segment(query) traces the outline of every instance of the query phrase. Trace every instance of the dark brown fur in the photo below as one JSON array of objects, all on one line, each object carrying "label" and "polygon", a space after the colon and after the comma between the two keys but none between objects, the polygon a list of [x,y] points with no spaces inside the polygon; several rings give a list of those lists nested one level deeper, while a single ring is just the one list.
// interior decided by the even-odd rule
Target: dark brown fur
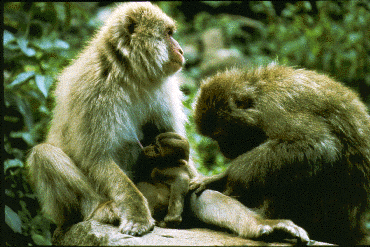
[{"label": "dark brown fur", "polygon": [[184,208],[184,199],[189,189],[190,178],[194,178],[195,174],[193,174],[192,169],[189,165],[189,143],[184,137],[172,132],[167,132],[157,136],[155,142],[148,146],[143,148],[142,154],[139,158],[138,165],[138,171],[135,178],[140,181],[137,185],[138,189],[142,192],[149,202],[149,207],[153,216],[161,227],[176,227],[182,220],[182,215]]},{"label": "dark brown fur", "polygon": [[258,209],[259,215],[268,219],[285,218],[292,220],[308,231],[312,239],[341,244],[365,243],[367,233],[364,224],[365,213],[369,211],[370,199],[370,118],[366,108],[356,93],[326,76],[315,72],[272,64],[252,70],[231,70],[218,74],[204,82],[195,106],[195,119],[199,132],[216,140],[225,156],[234,159],[225,173],[195,181],[193,185],[218,190],[227,195],[235,197],[247,207]]}]

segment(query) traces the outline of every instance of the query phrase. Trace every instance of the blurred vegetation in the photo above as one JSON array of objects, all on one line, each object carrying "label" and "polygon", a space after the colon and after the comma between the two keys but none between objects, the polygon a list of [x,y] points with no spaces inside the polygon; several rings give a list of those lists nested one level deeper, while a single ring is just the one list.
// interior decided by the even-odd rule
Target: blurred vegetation
[{"label": "blurred vegetation", "polygon": [[[190,120],[187,126],[188,136],[194,151],[193,155],[199,170],[206,175],[219,172],[225,169],[227,161],[219,152],[215,142],[196,134],[191,113],[192,103],[201,79],[200,65],[203,61],[202,32],[215,27],[222,29],[226,47],[241,52],[251,65],[261,65],[277,59],[282,63],[316,70],[328,74],[358,91],[365,102],[370,106],[370,1],[360,1],[286,2],[282,1],[270,2],[247,1],[159,2],[158,5],[178,22],[178,30],[176,37],[182,46],[193,48],[186,56],[188,62],[183,72],[184,78],[194,83],[185,82],[182,87],[186,96],[184,102]],[[50,245],[52,232],[56,226],[41,215],[38,203],[26,179],[24,168],[25,156],[30,148],[44,139],[53,106],[53,97],[51,93],[58,73],[69,63],[101,24],[108,9],[115,5],[108,2],[101,3],[23,2],[16,3],[6,2],[4,6],[4,31],[3,36],[4,72],[4,155],[5,219],[6,225],[2,228],[6,245]]]}]

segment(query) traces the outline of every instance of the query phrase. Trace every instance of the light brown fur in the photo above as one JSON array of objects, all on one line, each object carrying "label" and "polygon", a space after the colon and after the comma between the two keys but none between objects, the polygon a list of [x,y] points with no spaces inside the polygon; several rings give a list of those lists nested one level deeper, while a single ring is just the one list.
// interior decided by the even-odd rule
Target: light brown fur
[{"label": "light brown fur", "polygon": [[[149,231],[154,224],[147,201],[131,180],[135,172],[135,164],[140,153],[139,141],[146,145],[152,142],[158,133],[170,131],[185,135],[184,126],[185,115],[182,111],[181,94],[176,79],[171,76],[182,67],[184,62],[183,53],[176,40],[171,37],[176,23],[156,6],[149,3],[125,3],[118,6],[104,25],[96,34],[79,56],[61,73],[55,92],[56,106],[48,135],[45,142],[33,148],[27,160],[31,183],[34,185],[44,212],[60,226],[91,218],[106,222],[119,221],[120,232],[139,236]],[[115,212],[119,215],[119,219],[101,218],[101,211]]]}]

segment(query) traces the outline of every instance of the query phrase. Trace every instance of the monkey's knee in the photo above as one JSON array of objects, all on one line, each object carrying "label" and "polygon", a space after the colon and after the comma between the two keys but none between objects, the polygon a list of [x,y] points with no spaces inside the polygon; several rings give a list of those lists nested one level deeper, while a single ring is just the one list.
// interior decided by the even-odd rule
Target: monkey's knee
[{"label": "monkey's knee", "polygon": [[35,179],[50,179],[50,175],[55,178],[57,176],[62,176],[63,178],[70,179],[69,173],[71,172],[70,169],[77,170],[77,168],[67,154],[64,153],[63,150],[57,147],[50,144],[44,143],[35,146],[31,151],[31,152],[27,159],[27,166],[31,182],[36,183]]},{"label": "monkey's knee", "polygon": [[27,161],[27,166],[29,174],[29,180],[37,194],[44,213],[50,217],[56,224],[61,225],[68,221],[72,220],[76,218],[82,217],[81,213],[75,212],[81,205],[81,198],[88,198],[88,200],[100,200],[100,196],[96,193],[85,176],[63,150],[50,144],[39,144],[32,149]]},{"label": "monkey's knee", "polygon": [[35,184],[35,179],[38,178],[37,173],[39,173],[41,169],[44,169],[44,167],[51,163],[50,158],[53,152],[56,147],[53,146],[49,144],[39,144],[32,148],[26,162],[26,167],[29,174],[30,183]]}]

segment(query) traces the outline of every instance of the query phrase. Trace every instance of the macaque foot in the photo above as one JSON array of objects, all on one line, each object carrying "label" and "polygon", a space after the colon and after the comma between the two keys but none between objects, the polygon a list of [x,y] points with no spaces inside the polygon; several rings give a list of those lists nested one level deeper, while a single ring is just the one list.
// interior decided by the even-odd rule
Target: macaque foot
[{"label": "macaque foot", "polygon": [[158,226],[162,228],[174,228],[179,225],[182,221],[182,217],[180,215],[170,216],[172,215],[167,215],[164,219],[164,220],[158,223]]},{"label": "macaque foot", "polygon": [[263,224],[260,225],[257,235],[257,238],[262,239],[268,241],[279,239],[290,239],[294,238],[301,242],[306,243],[310,241],[308,234],[304,229],[298,226],[289,220],[264,220]]},{"label": "macaque foot", "polygon": [[134,236],[140,236],[145,234],[152,230],[154,228],[155,222],[151,217],[146,218],[142,216],[129,220],[127,219],[122,219],[121,223],[119,227],[119,231],[124,234],[126,234]]},{"label": "macaque foot", "polygon": [[117,205],[114,201],[108,201],[99,205],[99,207],[85,220],[95,220],[102,223],[117,225],[119,224],[119,231],[124,234],[127,234],[135,236],[139,236],[144,234],[148,232],[153,229],[155,221],[151,216],[145,217],[143,214],[138,217],[133,217],[132,215],[130,220],[122,218],[120,219],[119,215],[122,215],[122,213]]}]

